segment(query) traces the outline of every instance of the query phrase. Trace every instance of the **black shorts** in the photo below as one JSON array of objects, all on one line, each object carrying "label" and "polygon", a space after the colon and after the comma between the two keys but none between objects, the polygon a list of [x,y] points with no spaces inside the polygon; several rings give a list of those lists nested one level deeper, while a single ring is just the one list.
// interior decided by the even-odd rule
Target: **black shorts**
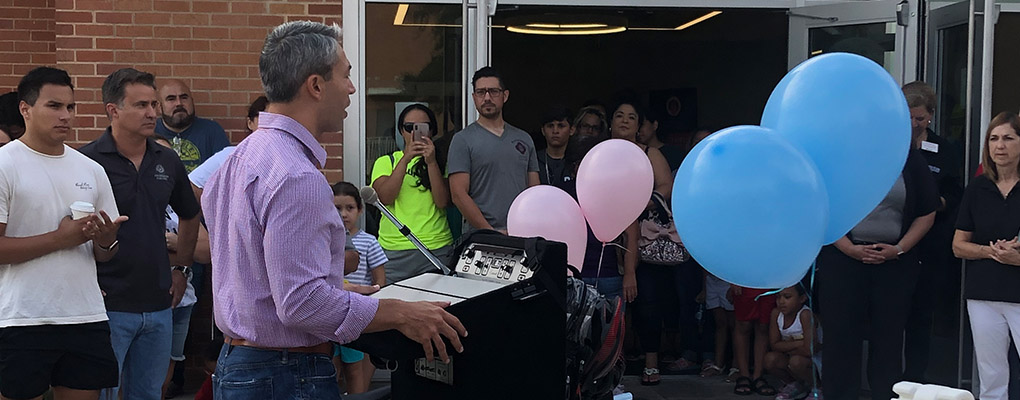
[{"label": "black shorts", "polygon": [[0,328],[0,393],[4,397],[17,399],[42,396],[50,386],[56,386],[82,390],[95,390],[117,386],[119,374],[118,366],[110,340],[110,329],[107,321],[92,323],[68,325],[47,325]]}]

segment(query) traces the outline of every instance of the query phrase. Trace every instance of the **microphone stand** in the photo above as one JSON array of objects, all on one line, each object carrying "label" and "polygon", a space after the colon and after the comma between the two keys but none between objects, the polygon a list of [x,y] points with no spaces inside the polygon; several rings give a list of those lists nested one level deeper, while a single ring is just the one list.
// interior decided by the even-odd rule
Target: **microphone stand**
[{"label": "microphone stand", "polygon": [[441,261],[437,259],[431,251],[424,246],[416,236],[412,233],[408,227],[400,222],[377,198],[371,203],[380,209],[383,214],[398,228],[398,231],[414,244],[423,255],[438,269],[445,275],[451,275],[450,270]]}]

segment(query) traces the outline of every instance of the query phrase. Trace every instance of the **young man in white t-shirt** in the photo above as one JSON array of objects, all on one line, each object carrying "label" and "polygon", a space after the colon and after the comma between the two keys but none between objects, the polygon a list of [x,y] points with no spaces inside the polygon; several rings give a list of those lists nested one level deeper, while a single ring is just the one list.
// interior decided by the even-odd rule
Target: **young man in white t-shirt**
[{"label": "young man in white t-shirt", "polygon": [[[19,109],[27,124],[24,136],[0,148],[0,396],[5,399],[40,398],[52,386],[56,399],[96,399],[101,388],[117,386],[118,368],[110,340],[110,332],[102,293],[97,282],[96,261],[109,260],[117,251],[117,229],[128,217],[120,216],[107,175],[101,166],[63,143],[70,136],[75,106],[72,82],[64,70],[40,66],[28,73],[18,85]],[[91,203],[96,213],[72,220],[70,205],[76,202]]]}]

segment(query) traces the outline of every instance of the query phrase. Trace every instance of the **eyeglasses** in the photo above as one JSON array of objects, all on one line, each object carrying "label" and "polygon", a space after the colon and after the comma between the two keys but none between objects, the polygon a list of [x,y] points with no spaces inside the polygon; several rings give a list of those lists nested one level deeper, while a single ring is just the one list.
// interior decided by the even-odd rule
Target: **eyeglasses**
[{"label": "eyeglasses", "polygon": [[578,129],[583,130],[589,130],[593,131],[598,130],[600,129],[600,125],[595,124],[591,124],[581,123],[578,125]]},{"label": "eyeglasses", "polygon": [[495,97],[500,95],[506,90],[501,88],[478,88],[473,90],[473,94],[479,97],[483,97],[488,93],[491,97]]}]

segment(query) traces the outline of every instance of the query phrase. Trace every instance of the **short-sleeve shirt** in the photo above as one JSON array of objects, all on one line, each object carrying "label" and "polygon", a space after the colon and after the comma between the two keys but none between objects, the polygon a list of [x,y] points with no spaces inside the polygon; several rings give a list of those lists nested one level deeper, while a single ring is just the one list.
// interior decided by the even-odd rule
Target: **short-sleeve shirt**
[{"label": "short-sleeve shirt", "polygon": [[362,230],[350,236],[353,243],[359,254],[359,265],[357,270],[345,276],[346,280],[351,283],[363,285],[372,285],[370,271],[388,262],[388,259],[374,236]]},{"label": "short-sleeve shirt", "polygon": [[[97,211],[104,210],[113,220],[120,216],[109,181],[101,166],[65,144],[63,155],[55,156],[36,152],[17,139],[0,148],[0,223],[6,224],[5,237],[29,237],[55,231],[64,217],[70,215],[70,204],[76,201],[92,203]],[[0,265],[0,327],[91,323],[108,320],[98,282],[92,240],[75,247],[58,250],[22,263]]]},{"label": "short-sleeve shirt", "polygon": [[189,173],[189,180],[197,187],[201,189],[204,188],[205,184],[212,175],[226,160],[233,152],[237,146],[227,146],[203,162],[196,168]]},{"label": "short-sleeve shirt", "polygon": [[199,208],[183,165],[175,152],[149,139],[140,167],[136,168],[130,160],[119,153],[109,127],[106,131],[99,139],[82,147],[80,151],[100,164],[109,178],[120,214],[129,216],[129,220],[123,223],[118,230],[119,250],[110,261],[98,263],[99,285],[106,294],[105,300],[108,311],[141,313],[159,311],[170,307],[172,298],[169,293],[171,279],[165,234],[166,222],[165,213],[168,203],[182,219],[192,219],[198,214]]},{"label": "short-sleeve shirt", "polygon": [[[418,184],[418,179],[409,173],[417,163],[422,161],[422,157],[416,157],[408,163],[399,192],[390,210],[399,221],[407,226],[428,249],[434,250],[451,244],[453,239],[446,216],[446,210],[436,207],[431,191]],[[408,250],[415,249],[415,245],[402,235],[391,221],[384,219],[380,221],[378,242],[386,250]],[[392,175],[396,161],[403,157],[403,151],[398,151],[390,155],[385,155],[377,159],[372,169],[371,183],[383,176]]]},{"label": "short-sleeve shirt", "polygon": [[[1016,185],[1004,199],[996,184],[983,174],[972,180],[965,190],[960,206],[956,229],[972,233],[971,242],[983,245],[999,239],[1010,240],[1017,236],[1020,227],[1020,185]],[[968,299],[1020,303],[1020,267],[1005,265],[991,259],[968,260],[963,294]]]},{"label": "short-sleeve shirt", "polygon": [[226,133],[218,123],[212,120],[196,117],[191,126],[179,133],[172,132],[165,125],[161,118],[157,120],[155,133],[171,142],[172,146],[179,156],[187,171],[191,172],[213,155],[230,144]]},{"label": "short-sleeve shirt", "polygon": [[[495,229],[506,229],[509,209],[515,197],[528,187],[528,172],[538,172],[538,163],[534,143],[527,133],[509,124],[505,124],[503,135],[497,136],[476,121],[454,136],[451,143],[447,168],[449,175],[467,172],[470,176],[468,194],[474,201],[489,224]],[[465,224],[465,232],[470,230]]]}]

